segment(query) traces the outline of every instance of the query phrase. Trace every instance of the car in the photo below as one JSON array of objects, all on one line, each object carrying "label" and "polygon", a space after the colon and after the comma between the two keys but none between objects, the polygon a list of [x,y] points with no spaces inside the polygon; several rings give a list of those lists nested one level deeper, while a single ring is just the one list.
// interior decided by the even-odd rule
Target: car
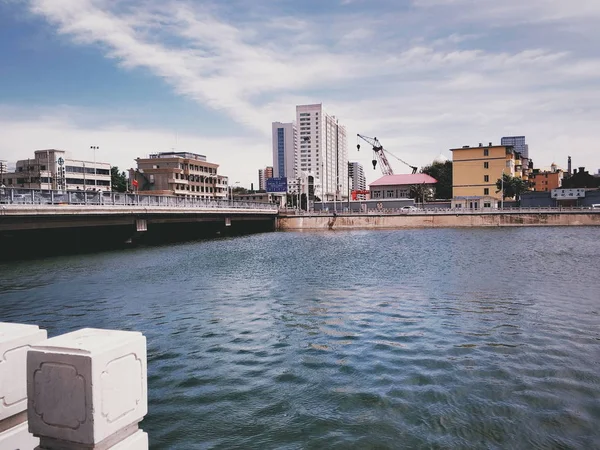
[{"label": "car", "polygon": [[407,212],[416,211],[419,209],[414,206],[404,206],[400,208],[401,213],[402,212]]}]

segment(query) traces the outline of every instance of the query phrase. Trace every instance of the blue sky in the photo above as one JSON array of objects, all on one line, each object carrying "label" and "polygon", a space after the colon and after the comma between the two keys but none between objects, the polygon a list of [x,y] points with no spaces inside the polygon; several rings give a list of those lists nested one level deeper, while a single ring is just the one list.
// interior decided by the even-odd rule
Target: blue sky
[{"label": "blue sky", "polygon": [[[600,0],[304,0],[209,1],[149,0],[0,0],[0,158],[14,162],[40,148],[63,148],[79,158],[92,158],[91,145],[101,146],[97,156],[124,169],[134,166],[134,157],[174,148],[206,154],[210,160],[222,164],[222,172],[245,185],[256,181],[256,170],[271,163],[270,122],[294,120],[296,103],[321,103],[348,128],[350,158],[364,163],[369,181],[380,175],[370,169],[370,153],[355,151],[355,133],[377,136],[388,150],[414,165],[422,166],[452,147],[499,140],[502,135],[527,135],[535,165],[544,168],[554,161],[565,167],[568,154],[576,166],[584,165],[595,172],[600,168],[600,148],[597,130],[600,119]],[[392,162],[398,173],[406,169]]]}]

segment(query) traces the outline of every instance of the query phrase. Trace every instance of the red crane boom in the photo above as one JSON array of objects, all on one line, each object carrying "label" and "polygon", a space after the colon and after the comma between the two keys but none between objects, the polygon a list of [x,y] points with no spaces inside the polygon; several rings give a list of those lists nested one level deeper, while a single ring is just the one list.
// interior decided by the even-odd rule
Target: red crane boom
[{"label": "red crane boom", "polygon": [[[358,137],[371,145],[373,150],[374,155],[374,159],[372,161],[373,167],[375,170],[378,162],[379,162],[383,175],[394,175],[393,170],[386,156],[386,153],[392,156],[398,160],[412,169],[412,173],[414,174],[417,172],[418,168],[409,164],[400,158],[386,150],[385,150],[376,137],[374,138],[369,137],[357,134]],[[357,149],[360,150],[360,144],[357,144]]]}]

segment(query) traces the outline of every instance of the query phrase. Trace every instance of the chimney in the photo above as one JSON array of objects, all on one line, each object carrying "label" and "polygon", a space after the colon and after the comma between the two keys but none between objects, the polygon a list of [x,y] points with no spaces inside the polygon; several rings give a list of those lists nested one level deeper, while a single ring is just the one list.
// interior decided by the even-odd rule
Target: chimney
[{"label": "chimney", "polygon": [[493,145],[493,143],[491,142],[489,142],[489,146],[492,147]]},{"label": "chimney", "polygon": [[479,143],[479,147],[482,147],[483,146],[482,143]]},{"label": "chimney", "polygon": [[568,172],[570,175],[572,171],[572,167],[571,156],[568,156]]},{"label": "chimney", "polygon": [[254,192],[253,182],[252,184],[251,182],[251,192]]}]

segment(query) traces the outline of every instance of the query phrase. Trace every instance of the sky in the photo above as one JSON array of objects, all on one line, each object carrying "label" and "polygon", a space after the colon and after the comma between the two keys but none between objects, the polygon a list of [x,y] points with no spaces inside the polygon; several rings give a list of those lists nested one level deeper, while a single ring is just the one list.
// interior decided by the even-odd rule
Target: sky
[{"label": "sky", "polygon": [[[206,155],[232,183],[257,184],[257,170],[272,163],[271,123],[293,121],[297,104],[323,103],[325,110],[347,127],[349,158],[364,164],[368,182],[382,175],[371,167],[372,153],[364,146],[356,151],[356,133],[378,137],[385,148],[412,165],[424,166],[441,154],[450,158],[449,148],[492,142],[499,145],[501,136],[526,135],[535,166],[544,169],[554,162],[565,169],[569,154],[575,166],[597,172],[600,167],[600,26],[600,0],[589,0],[235,0],[0,0],[0,159],[11,162],[31,156],[36,149],[55,148],[67,150],[73,158],[93,160],[92,146],[99,146],[95,159],[126,169],[135,166],[135,158],[162,151],[188,151]],[[389,159],[396,173],[407,173],[409,169],[393,158]]]}]

